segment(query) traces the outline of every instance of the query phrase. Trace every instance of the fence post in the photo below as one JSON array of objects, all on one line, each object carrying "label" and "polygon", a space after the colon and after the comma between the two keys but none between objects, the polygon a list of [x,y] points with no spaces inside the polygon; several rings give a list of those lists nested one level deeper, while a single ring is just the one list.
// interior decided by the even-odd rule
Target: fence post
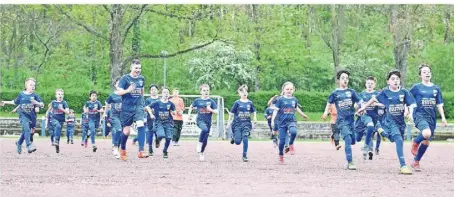
[{"label": "fence post", "polygon": [[104,138],[106,133],[105,134],[106,131],[105,120],[106,119],[102,119],[101,121],[102,127],[102,134]]},{"label": "fence post", "polygon": [[46,121],[44,116],[42,116],[41,120],[42,118],[41,127],[41,136],[46,136],[45,132],[46,128],[46,123],[45,125],[46,122],[44,121]]}]

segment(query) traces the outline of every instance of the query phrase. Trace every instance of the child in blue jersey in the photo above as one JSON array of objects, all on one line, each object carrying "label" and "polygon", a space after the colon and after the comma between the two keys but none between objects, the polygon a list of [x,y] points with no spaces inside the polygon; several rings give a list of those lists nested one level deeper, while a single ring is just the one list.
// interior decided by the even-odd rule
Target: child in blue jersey
[{"label": "child in blue jersey", "polygon": [[16,143],[16,150],[20,155],[22,152],[22,145],[25,139],[27,149],[29,154],[36,151],[36,147],[32,143],[30,140],[31,130],[31,124],[36,117],[36,113],[35,108],[38,107],[44,107],[41,97],[35,93],[34,94],[35,88],[36,80],[32,78],[25,79],[25,90],[20,92],[15,100],[9,101],[0,101],[0,106],[4,106],[6,104],[14,105],[18,105],[19,107],[18,111],[19,115],[19,119],[22,129],[21,135]]},{"label": "child in blue jersey", "polygon": [[[365,144],[361,149],[363,153],[364,160],[366,160],[368,154],[368,159],[371,160],[373,159],[373,151],[370,147],[373,135],[378,119],[378,104],[374,102],[374,104],[370,106],[366,109],[366,113],[365,113],[358,117],[355,123],[356,137],[356,141],[359,142],[361,141],[364,134],[365,134]],[[376,84],[376,78],[371,76],[366,79],[365,85],[366,89],[360,93],[361,100],[365,102],[369,101],[372,97],[376,97],[379,93],[375,90]]]},{"label": "child in blue jersey", "polygon": [[[163,86],[162,91],[162,96],[160,100],[153,102],[148,106],[145,107],[151,119],[154,120],[154,125],[158,144],[165,137],[165,145],[163,149],[163,158],[168,158],[168,148],[170,144],[173,134],[173,124],[174,124],[173,120],[172,115],[175,115],[176,111],[175,106],[172,102],[169,101],[169,97],[170,93],[169,89]],[[149,134],[152,135],[154,134]]]},{"label": "child in blue jersey", "polygon": [[[160,142],[156,136],[156,129],[154,126],[155,117],[150,116],[150,113],[147,113],[147,124],[146,122],[147,128],[147,135],[146,135],[148,147],[149,156],[153,156],[153,138],[155,135],[155,144],[156,148],[159,148]],[[149,108],[154,103],[160,100],[159,96],[158,95],[158,86],[155,84],[151,84],[149,88],[150,96],[150,97],[145,100],[145,106],[149,106]]]},{"label": "child in blue jersey", "polygon": [[[280,163],[284,163],[284,149],[286,136],[290,133],[290,138],[289,145],[291,154],[295,153],[294,141],[296,137],[297,133],[297,122],[295,114],[296,112],[300,114],[305,121],[308,118],[302,111],[299,107],[298,100],[293,95],[295,89],[294,84],[290,82],[285,82],[282,87],[283,96],[277,100],[275,104],[275,108],[272,116],[272,126],[277,121],[278,130],[279,134],[279,159]],[[279,119],[275,119],[278,115]]]},{"label": "child in blue jersey", "polygon": [[[120,157],[119,149],[120,143],[120,138],[122,130],[121,119],[120,121],[120,116],[122,105],[122,100],[121,96],[118,95],[113,92],[108,97],[105,102],[106,103],[106,107],[110,112],[110,121],[111,127],[112,143],[113,147],[112,148],[112,154],[113,154],[115,158],[119,159]],[[113,84],[115,89],[117,89],[118,88],[119,80],[121,78],[116,78]]]},{"label": "child in blue jersey", "polygon": [[444,112],[443,105],[444,105],[443,100],[442,93],[440,87],[436,85],[431,82],[432,75],[430,66],[425,64],[419,65],[419,75],[421,79],[421,83],[416,84],[411,88],[410,92],[416,100],[417,106],[415,110],[413,115],[415,127],[420,130],[419,135],[414,139],[413,139],[411,152],[414,156],[414,162],[410,165],[415,171],[421,171],[419,163],[421,159],[429,145],[435,130],[436,126],[436,108],[441,116],[443,126],[446,126],[447,122]]},{"label": "child in blue jersey", "polygon": [[355,145],[354,121],[354,117],[355,111],[354,106],[359,103],[361,99],[355,90],[348,88],[349,78],[350,72],[343,70],[338,71],[336,76],[337,82],[339,87],[336,89],[329,95],[326,107],[323,114],[322,119],[324,120],[327,118],[329,109],[331,104],[335,104],[337,115],[336,126],[345,142],[345,149],[346,159],[348,163],[347,165],[347,169],[352,170],[356,170],[356,167],[353,161],[352,156],[352,150],[351,145]]},{"label": "child in blue jersey", "polygon": [[52,115],[53,115],[52,119],[52,123],[54,130],[54,137],[55,135],[54,141],[54,145],[56,150],[56,154],[60,152],[59,145],[61,135],[62,127],[63,129],[63,124],[65,121],[65,114],[69,114],[69,107],[66,101],[63,100],[64,95],[64,91],[61,89],[57,89],[56,92],[56,100],[53,100],[50,105],[49,110],[52,111]]},{"label": "child in blue jersey", "polygon": [[[242,85],[242,86],[238,88],[238,92],[240,99],[234,102],[234,103],[229,114],[228,125],[225,127],[229,128],[232,125],[233,138],[236,145],[240,145],[243,140],[243,150],[242,159],[244,162],[248,162],[247,152],[248,150],[248,138],[250,135],[253,125],[251,119],[251,114],[253,114],[253,121],[255,122],[257,121],[256,112],[253,102],[248,99],[248,89],[246,85]],[[270,129],[271,128],[271,124],[269,124]],[[232,116],[234,116],[233,121]]]},{"label": "child in blue jersey", "polygon": [[366,110],[368,106],[369,106],[375,102],[378,102],[384,105],[386,110],[386,113],[381,125],[385,131],[378,131],[381,135],[387,137],[396,144],[396,151],[399,159],[400,167],[400,174],[412,174],[412,170],[407,167],[405,161],[403,150],[403,137],[404,131],[406,127],[406,123],[404,119],[404,115],[406,106],[410,107],[409,108],[409,118],[412,118],[412,113],[415,106],[415,100],[413,96],[407,90],[400,88],[400,79],[401,75],[399,71],[393,70],[388,73],[387,78],[387,82],[389,86],[383,89],[376,97],[372,97],[366,104],[362,105],[362,109],[359,109],[358,114]]},{"label": "child in blue jersey", "polygon": [[145,78],[141,75],[141,64],[139,59],[133,59],[130,68],[131,72],[125,75],[120,79],[119,83],[118,88],[115,93],[122,97],[122,107],[120,115],[121,120],[123,128],[123,132],[121,134],[121,149],[120,153],[121,159],[125,161],[127,159],[126,150],[126,143],[128,139],[130,132],[130,128],[134,121],[136,123],[138,132],[139,150],[138,154],[138,158],[147,158],[148,156],[143,153],[144,149],[145,137],[144,112],[144,104],[143,100],[144,88],[144,84]]},{"label": "child in blue jersey", "polygon": [[274,136],[273,128],[271,122],[272,122],[271,120],[274,109],[271,107],[272,103],[271,102],[265,110],[264,115],[264,116],[267,121],[270,132],[270,139],[272,140],[274,148],[276,148],[278,146],[277,143],[277,139],[275,135]]},{"label": "child in blue jersey", "polygon": [[84,146],[86,149],[88,145],[87,140],[88,142],[89,133],[88,135],[89,127],[89,123],[88,114],[83,111],[83,113],[81,115],[81,122],[80,124],[82,133],[82,137],[81,146]]},{"label": "child in blue jersey", "polygon": [[88,115],[88,123],[90,132],[90,136],[93,149],[91,150],[96,153],[97,148],[96,144],[95,144],[96,130],[97,129],[99,128],[101,116],[100,114],[104,111],[102,108],[103,107],[100,101],[97,100],[97,96],[98,94],[96,91],[92,90],[89,92],[90,100],[86,102],[84,106],[84,110]]},{"label": "child in blue jersey", "polygon": [[197,152],[199,153],[199,157],[200,161],[204,161],[204,152],[207,145],[209,135],[211,127],[212,119],[212,114],[218,114],[216,102],[209,98],[210,89],[207,84],[200,85],[200,91],[201,97],[194,100],[189,109],[188,113],[190,121],[192,119],[191,112],[194,107],[197,111],[197,115],[196,124],[201,130],[198,142],[196,148]]},{"label": "child in blue jersey", "polygon": [[[283,89],[281,89],[280,96],[276,95],[270,99],[268,103],[270,104],[271,102],[271,108],[274,110],[278,110],[277,106],[276,108],[276,103],[284,94]],[[279,114],[276,115],[278,116],[275,116],[273,127],[273,135],[277,142],[278,143],[278,131],[279,129],[278,124]],[[284,152],[287,153],[290,151],[289,145],[290,137],[289,135],[286,135],[285,141]],[[276,145],[278,146],[278,144]],[[272,113],[273,115],[273,112]]]},{"label": "child in blue jersey", "polygon": [[72,144],[74,143],[73,140],[75,125],[75,118],[74,111],[71,109],[69,109],[69,114],[66,120],[67,126],[67,133],[66,131],[67,139],[67,144],[71,143]]}]

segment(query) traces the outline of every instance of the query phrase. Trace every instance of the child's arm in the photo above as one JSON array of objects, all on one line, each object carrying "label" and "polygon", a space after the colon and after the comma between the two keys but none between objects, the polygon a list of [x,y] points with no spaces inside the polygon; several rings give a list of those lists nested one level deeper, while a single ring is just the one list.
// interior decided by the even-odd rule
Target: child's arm
[{"label": "child's arm", "polygon": [[230,112],[227,114],[229,114],[227,122],[227,126],[225,127],[229,128],[230,127],[233,120],[233,116],[234,114]]},{"label": "child's arm", "polygon": [[18,106],[14,108],[10,113],[15,113],[19,107],[20,106]]},{"label": "child's arm", "polygon": [[14,105],[15,105],[14,100],[10,101],[0,101],[0,106],[4,106],[5,104]]},{"label": "child's arm", "polygon": [[121,88],[119,88],[115,91],[115,95],[116,94],[120,96],[124,96],[122,95],[129,93],[135,89],[136,87],[137,86],[133,83],[130,83],[130,85],[126,90]]},{"label": "child's arm", "polygon": [[331,104],[329,103],[327,103],[324,111],[322,117],[321,115],[321,119],[325,121],[326,120],[329,113],[329,109]]},{"label": "child's arm", "polygon": [[257,113],[255,110],[253,113],[253,121],[256,122],[257,122]]},{"label": "child's arm", "polygon": [[447,121],[444,113],[443,105],[437,105],[438,111],[441,117],[442,125],[445,127],[447,125]]},{"label": "child's arm", "polygon": [[151,119],[155,119],[155,115],[154,117],[152,110],[149,106],[146,106],[145,109],[149,115],[150,115]]},{"label": "child's arm", "polygon": [[375,102],[380,102],[375,98],[377,97],[372,97],[368,102],[364,103],[365,104],[361,106],[361,107],[357,112],[357,114],[359,114],[364,111],[365,111],[367,107],[371,105]]},{"label": "child's arm", "polygon": [[84,105],[83,110],[84,113],[88,113],[88,109],[86,105]]},{"label": "child's arm", "polygon": [[308,120],[308,116],[305,114],[304,113],[298,106],[296,109],[297,113],[299,113],[302,117],[304,120]]}]

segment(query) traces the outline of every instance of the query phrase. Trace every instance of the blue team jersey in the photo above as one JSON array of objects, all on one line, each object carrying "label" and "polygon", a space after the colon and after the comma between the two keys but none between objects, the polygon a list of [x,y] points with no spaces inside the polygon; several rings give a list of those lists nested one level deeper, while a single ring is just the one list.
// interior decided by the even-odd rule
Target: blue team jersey
[{"label": "blue team jersey", "polygon": [[415,108],[414,113],[414,117],[419,116],[426,118],[430,118],[431,120],[435,120],[436,118],[436,111],[437,105],[443,105],[443,100],[441,91],[439,86],[434,85],[430,86],[427,86],[421,83],[417,84],[416,84],[411,88],[410,92],[413,96],[415,99],[417,107]]},{"label": "blue team jersey", "polygon": [[197,122],[202,121],[207,123],[211,123],[212,117],[212,112],[211,112],[207,110],[207,106],[210,106],[211,108],[211,109],[215,110],[217,107],[216,103],[211,99],[210,98],[206,99],[198,98],[194,100],[192,104],[193,107],[197,108]]},{"label": "blue team jersey", "polygon": [[383,121],[390,121],[396,125],[401,125],[405,124],[404,117],[405,107],[410,105],[415,104],[415,100],[413,96],[408,91],[404,89],[400,89],[397,91],[393,91],[386,87],[376,97],[379,102],[385,105],[385,115]]},{"label": "blue team jersey", "polygon": [[296,119],[295,112],[298,105],[298,100],[294,97],[285,98],[287,97],[282,97],[280,98],[279,98],[275,104],[275,105],[278,110],[278,116],[276,120],[278,120],[278,124],[279,126],[283,126],[290,122],[296,122]]},{"label": "blue team jersey", "polygon": [[[264,115],[265,119],[270,120],[271,120],[271,117],[273,113],[274,110],[270,107],[268,107],[265,111]],[[269,117],[270,115],[270,118],[267,117]]]},{"label": "blue team jersey", "polygon": [[[66,101],[62,100],[63,101],[57,101],[55,100],[51,102],[53,118],[54,119],[60,122],[65,122],[65,114],[64,109],[70,108],[69,107]],[[60,109],[61,108],[63,109]]]},{"label": "blue team jersey", "polygon": [[87,106],[88,112],[88,117],[89,119],[100,120],[100,113],[97,111],[100,110],[102,107],[102,105],[100,101],[97,100],[93,102],[91,101],[87,101],[85,105],[86,108]]},{"label": "blue team jersey", "polygon": [[122,111],[129,112],[135,112],[139,106],[139,108],[143,106],[143,91],[145,78],[141,75],[137,76],[139,77],[134,78],[127,74],[122,77],[119,82],[118,87],[125,90],[129,87],[131,83],[135,83],[136,87],[132,92],[122,95]]},{"label": "blue team jersey", "polygon": [[114,93],[111,93],[107,99],[106,98],[106,103],[111,105],[111,108],[110,108],[112,115],[119,115],[121,111],[122,107],[122,97]]},{"label": "blue team jersey", "polygon": [[[365,102],[368,102],[371,98],[376,97],[379,93],[376,91],[372,91],[374,92],[369,93],[365,91],[364,91],[360,93],[360,95],[361,99]],[[371,118],[376,119],[378,116],[378,107],[374,106],[368,106],[366,109],[366,115],[370,116]]]},{"label": "blue team jersey", "polygon": [[243,102],[239,100],[238,100],[236,101],[235,101],[232,107],[230,112],[233,114],[234,114],[234,124],[249,123],[251,123],[251,113],[257,112],[252,101],[248,100],[245,102]]},{"label": "blue team jersey", "polygon": [[75,118],[74,114],[72,115],[67,116],[67,126],[75,126]]},{"label": "blue team jersey", "polygon": [[27,117],[31,119],[36,118],[36,114],[35,110],[34,110],[36,106],[33,103],[32,105],[32,100],[36,100],[38,102],[42,102],[42,101],[41,97],[36,94],[37,93],[28,94],[23,91],[21,91],[14,101],[14,104],[19,106],[18,110],[17,111],[19,115],[19,117],[23,116]]},{"label": "blue team jersey", "polygon": [[[160,100],[160,98],[159,97],[155,98],[152,98],[150,97],[146,99],[145,102],[145,106],[147,106],[151,108],[152,109],[151,105],[156,102]],[[150,117],[149,113],[145,113],[147,114],[147,121],[149,122],[151,121],[151,117]]]},{"label": "blue team jersey", "polygon": [[164,122],[169,122],[173,121],[172,115],[170,113],[171,111],[175,111],[175,105],[171,102],[169,101],[165,102],[165,103],[160,100],[157,101],[153,103],[152,103],[150,108],[153,110],[153,113],[155,117],[155,121]]},{"label": "blue team jersey", "polygon": [[337,88],[329,95],[328,99],[328,103],[331,104],[335,104],[335,105],[337,112],[337,123],[350,124],[354,122],[354,115],[355,113],[354,104],[359,102],[362,100],[361,99],[358,95],[355,90],[351,89],[340,89]]}]

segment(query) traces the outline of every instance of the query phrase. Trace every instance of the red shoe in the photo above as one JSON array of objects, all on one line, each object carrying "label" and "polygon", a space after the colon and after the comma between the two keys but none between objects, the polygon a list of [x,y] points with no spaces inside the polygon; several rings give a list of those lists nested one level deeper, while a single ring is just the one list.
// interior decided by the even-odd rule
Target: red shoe
[{"label": "red shoe", "polygon": [[290,154],[293,155],[295,154],[295,151],[293,143],[291,146],[290,144]]},{"label": "red shoe", "polygon": [[126,150],[120,150],[120,158],[124,161],[126,161],[127,157],[126,152]]},{"label": "red shoe", "polygon": [[411,163],[411,167],[416,171],[421,171],[420,164],[419,166],[419,161],[413,161],[415,162]]},{"label": "red shoe", "polygon": [[280,164],[284,164],[284,157],[285,156],[281,155],[280,154],[279,159]]},{"label": "red shoe", "polygon": [[415,157],[417,155],[417,151],[418,151],[419,144],[417,144],[417,143],[413,141],[412,143],[412,147],[411,152]]},{"label": "red shoe", "polygon": [[141,152],[138,152],[138,158],[148,158],[148,155],[144,154],[143,151],[139,151]]}]

